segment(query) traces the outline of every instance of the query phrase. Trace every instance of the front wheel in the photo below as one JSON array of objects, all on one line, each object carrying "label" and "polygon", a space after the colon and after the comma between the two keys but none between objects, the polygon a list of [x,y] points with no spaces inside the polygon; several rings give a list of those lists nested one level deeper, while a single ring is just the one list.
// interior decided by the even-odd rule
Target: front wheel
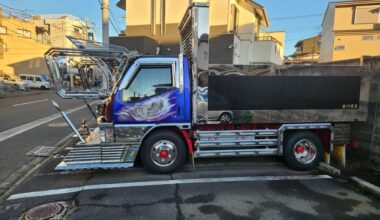
[{"label": "front wheel", "polygon": [[306,170],[310,170],[314,168],[318,165],[322,158],[323,150],[323,145],[321,139],[315,134],[311,132],[297,132],[290,135],[285,142],[284,151],[284,159],[286,164],[293,169],[302,171]]},{"label": "front wheel", "polygon": [[180,136],[174,132],[168,131],[159,131],[155,132],[147,137],[147,139],[143,142],[142,147],[140,154],[141,159],[145,169],[150,172],[163,174],[166,173],[171,173],[183,167],[183,166],[186,161],[186,147],[184,142]]},{"label": "front wheel", "polygon": [[46,90],[46,87],[45,86],[41,86],[40,89],[42,90]]}]

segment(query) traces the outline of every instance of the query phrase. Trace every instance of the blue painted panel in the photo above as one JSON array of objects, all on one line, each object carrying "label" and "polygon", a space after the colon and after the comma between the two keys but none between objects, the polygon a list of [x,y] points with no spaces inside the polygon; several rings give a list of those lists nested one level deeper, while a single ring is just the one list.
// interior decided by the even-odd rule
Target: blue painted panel
[{"label": "blue painted panel", "polygon": [[122,102],[122,90],[119,90],[116,95],[113,107],[114,117],[114,123],[118,124],[129,123],[151,123],[184,122],[184,115],[181,109],[184,104],[184,98],[183,100],[184,93],[180,93],[178,88],[174,88],[174,89],[159,95],[148,98],[147,99],[135,102]]},{"label": "blue painted panel", "polygon": [[[130,123],[134,124],[145,123],[191,123],[191,92],[190,85],[189,64],[188,59],[184,56],[184,80],[183,78],[184,85],[184,89],[181,93],[178,88],[174,88],[162,94],[134,102],[126,102],[122,100],[122,90],[117,90],[112,105],[111,109],[112,121],[116,124],[123,124]],[[161,56],[156,58],[162,58]],[[126,77],[125,73],[123,77]]]}]

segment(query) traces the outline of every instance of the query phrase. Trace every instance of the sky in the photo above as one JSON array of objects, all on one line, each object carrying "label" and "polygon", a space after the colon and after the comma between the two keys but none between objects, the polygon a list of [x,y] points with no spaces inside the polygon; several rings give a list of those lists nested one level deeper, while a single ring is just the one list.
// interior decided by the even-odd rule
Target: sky
[{"label": "sky", "polygon": [[[298,40],[314,36],[320,34],[322,20],[329,0],[257,0],[255,1],[265,7],[271,25],[268,31],[286,31],[285,55],[291,55],[295,50],[294,46]],[[92,22],[96,22],[97,26],[96,30],[97,40],[101,42],[101,10],[98,0],[0,0],[1,4],[17,9],[28,10],[27,14],[71,14],[83,19],[87,18]],[[114,36],[118,34],[119,30],[124,30],[126,25],[125,22],[125,11],[116,6],[117,0],[109,0],[112,14],[111,17],[113,21],[115,28],[110,25],[110,36]]]}]

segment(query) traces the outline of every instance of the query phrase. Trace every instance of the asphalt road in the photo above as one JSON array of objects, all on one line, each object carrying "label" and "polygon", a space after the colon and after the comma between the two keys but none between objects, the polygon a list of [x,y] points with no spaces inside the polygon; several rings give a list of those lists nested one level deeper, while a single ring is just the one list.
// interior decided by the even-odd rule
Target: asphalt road
[{"label": "asphalt road", "polygon": [[16,189],[8,199],[0,205],[0,219],[16,219],[28,212],[31,208],[48,203],[64,202],[66,206],[65,217],[69,219],[221,219],[351,219],[380,219],[380,201],[356,190],[344,180],[320,174],[316,171],[310,172],[298,172],[290,170],[277,157],[256,157],[258,158],[228,159],[214,159],[197,161],[197,169],[193,170],[191,164],[187,164],[184,170],[171,175],[154,175],[147,173],[140,167],[127,170],[107,170],[72,172],[52,172],[54,166],[62,159],[58,158],[53,159],[44,165]]},{"label": "asphalt road", "polygon": [[[88,109],[84,105],[82,100],[63,100],[56,95],[53,91],[43,91],[42,93],[34,95],[6,98],[0,98],[0,168],[0,194],[8,188],[9,183],[7,179],[36,158],[25,154],[41,146],[52,146],[73,131],[67,126],[62,126],[63,120],[57,113],[59,112],[52,106],[51,101],[53,99],[60,103],[63,110],[72,110],[73,112],[69,115],[78,127],[82,118],[89,120],[93,119]],[[81,105],[84,108],[78,109]]]}]

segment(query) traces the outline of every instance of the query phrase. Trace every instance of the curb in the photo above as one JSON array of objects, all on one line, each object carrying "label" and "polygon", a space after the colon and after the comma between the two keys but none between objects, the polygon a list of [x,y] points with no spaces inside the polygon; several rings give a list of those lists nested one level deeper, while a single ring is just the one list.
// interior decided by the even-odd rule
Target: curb
[{"label": "curb", "polygon": [[341,175],[341,171],[338,169],[326,163],[322,162],[321,161],[318,167],[319,170],[323,172],[327,173],[331,175]]},{"label": "curb", "polygon": [[373,195],[377,198],[380,199],[380,187],[377,186],[361,179],[353,176],[354,177],[350,177],[349,180],[353,185],[364,191]]},{"label": "curb", "polygon": [[60,140],[54,145],[56,148],[49,157],[44,158],[38,157],[34,159],[30,162],[22,167],[10,176],[0,184],[0,190],[2,187],[3,191],[0,194],[0,202],[2,202],[6,200],[6,199],[16,187],[26,180],[29,177],[38,169],[44,164],[52,158],[53,158],[56,153],[63,149],[71,143],[72,143],[73,139],[72,138],[74,133],[70,133],[69,135]]}]

